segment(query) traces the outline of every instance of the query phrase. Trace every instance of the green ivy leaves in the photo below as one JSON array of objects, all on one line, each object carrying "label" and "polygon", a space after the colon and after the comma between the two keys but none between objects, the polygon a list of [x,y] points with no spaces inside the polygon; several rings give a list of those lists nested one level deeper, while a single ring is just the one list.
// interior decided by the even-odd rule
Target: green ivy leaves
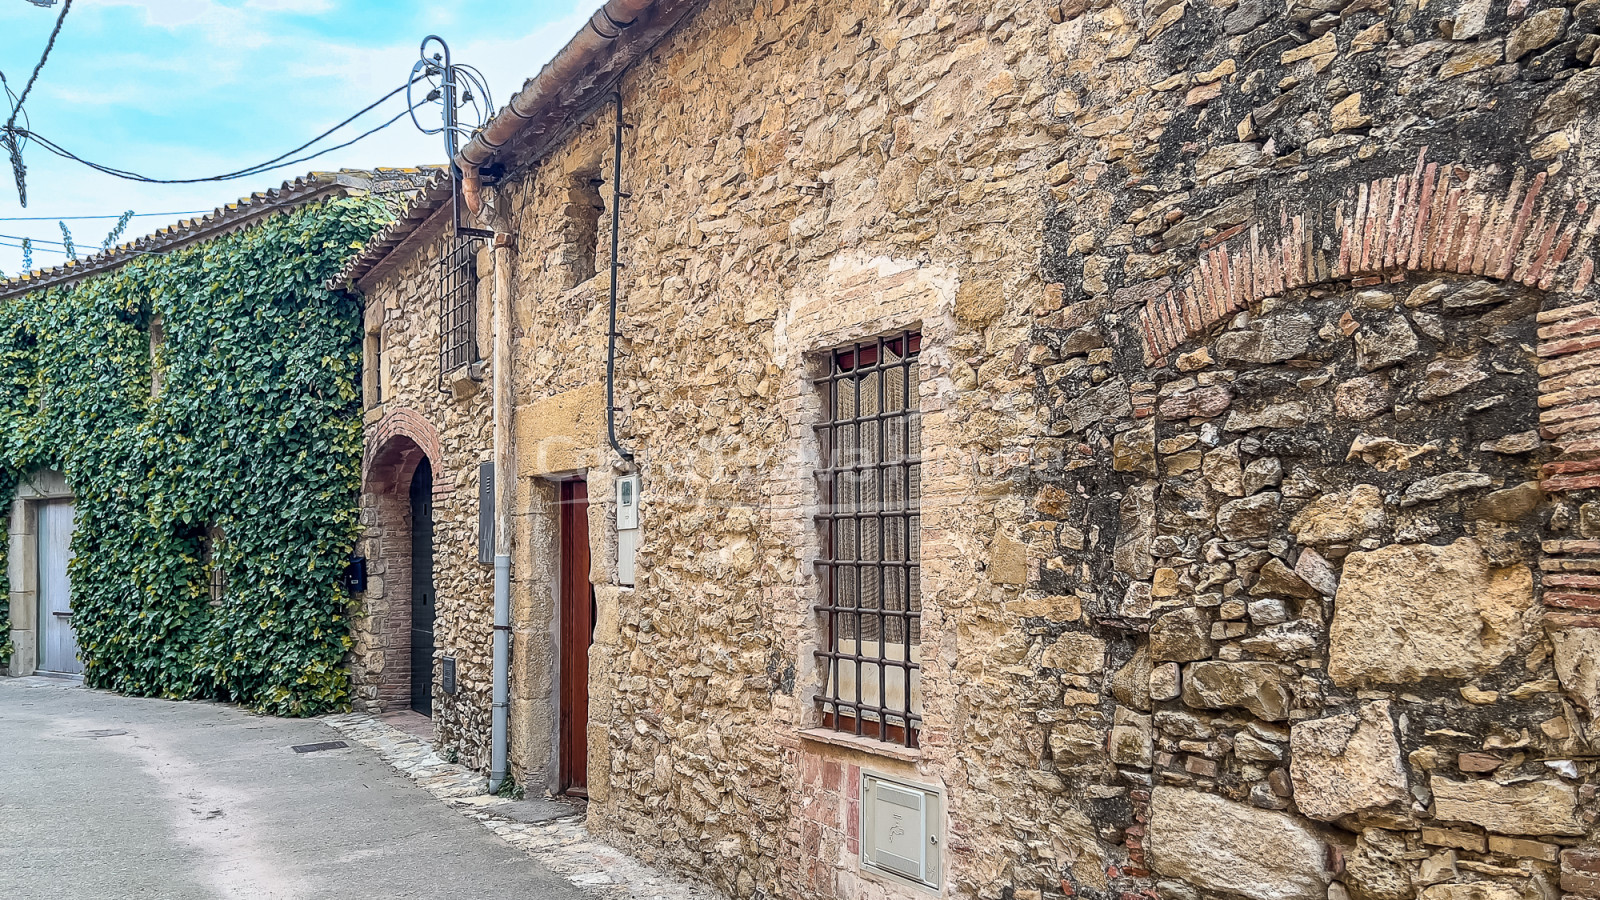
[{"label": "green ivy leaves", "polygon": [[[20,475],[45,466],[63,471],[77,498],[78,522],[71,568],[74,620],[88,684],[138,695],[232,700],[279,715],[311,715],[342,707],[348,700],[349,599],[340,578],[357,534],[361,432],[358,381],[361,331],[359,303],[322,286],[392,213],[376,199],[343,198],[302,207],[236,233],[165,255],[142,257],[112,272],[68,287],[27,294],[0,308],[0,491],[7,500]],[[210,551],[229,579],[227,595],[213,604],[203,546],[210,527],[223,536]],[[160,368],[161,392],[151,396],[150,326],[157,316],[164,339],[153,363]]]}]

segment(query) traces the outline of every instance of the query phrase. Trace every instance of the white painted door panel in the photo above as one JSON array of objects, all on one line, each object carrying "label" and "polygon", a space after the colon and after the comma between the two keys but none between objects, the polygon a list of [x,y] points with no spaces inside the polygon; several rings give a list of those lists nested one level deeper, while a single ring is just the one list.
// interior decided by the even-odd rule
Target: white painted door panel
[{"label": "white painted door panel", "polygon": [[40,505],[38,512],[38,578],[40,613],[41,650],[39,667],[42,671],[75,674],[82,672],[71,616],[68,563],[71,558],[71,540],[75,525],[74,505],[70,502],[51,502]]}]

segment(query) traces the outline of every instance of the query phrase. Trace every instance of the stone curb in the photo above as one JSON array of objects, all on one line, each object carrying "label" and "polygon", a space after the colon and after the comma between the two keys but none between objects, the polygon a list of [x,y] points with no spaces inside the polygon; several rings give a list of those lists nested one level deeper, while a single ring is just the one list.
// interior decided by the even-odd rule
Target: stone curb
[{"label": "stone curb", "polygon": [[513,801],[487,794],[487,779],[465,767],[444,761],[425,741],[364,714],[336,714],[320,719],[348,738],[366,748],[435,797],[481,825],[571,883],[598,896],[631,900],[722,900],[718,891],[655,871],[622,851],[592,837],[579,815],[533,824],[512,821],[496,813],[494,808]]}]

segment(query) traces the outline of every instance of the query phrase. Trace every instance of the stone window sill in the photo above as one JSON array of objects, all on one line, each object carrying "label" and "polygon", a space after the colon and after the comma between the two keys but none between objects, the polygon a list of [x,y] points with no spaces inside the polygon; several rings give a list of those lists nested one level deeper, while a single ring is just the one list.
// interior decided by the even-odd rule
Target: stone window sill
[{"label": "stone window sill", "polygon": [[799,735],[802,740],[846,748],[876,756],[891,758],[907,762],[918,762],[922,756],[920,748],[911,748],[866,737],[819,727],[814,727],[800,730]]}]

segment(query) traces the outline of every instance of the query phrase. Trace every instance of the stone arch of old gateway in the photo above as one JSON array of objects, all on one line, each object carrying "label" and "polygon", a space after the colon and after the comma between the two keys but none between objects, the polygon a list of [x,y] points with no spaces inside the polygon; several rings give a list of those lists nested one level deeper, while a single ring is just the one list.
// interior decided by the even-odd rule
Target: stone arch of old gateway
[{"label": "stone arch of old gateway", "polygon": [[[417,543],[420,532],[431,545],[431,499],[439,486],[431,471],[440,461],[440,441],[436,429],[417,411],[405,407],[388,413],[367,435],[367,453],[363,468],[363,519],[370,550],[368,589],[363,596],[363,615],[356,627],[355,679],[358,698],[381,710],[430,707],[432,660],[413,660],[421,624],[431,647],[431,613],[424,624],[417,617],[419,564],[426,568],[426,580],[431,582],[431,546],[419,558]],[[417,517],[419,489],[427,521],[419,533]],[[431,588],[420,599],[431,607]],[[429,479],[426,485],[415,484],[419,478]]]}]

